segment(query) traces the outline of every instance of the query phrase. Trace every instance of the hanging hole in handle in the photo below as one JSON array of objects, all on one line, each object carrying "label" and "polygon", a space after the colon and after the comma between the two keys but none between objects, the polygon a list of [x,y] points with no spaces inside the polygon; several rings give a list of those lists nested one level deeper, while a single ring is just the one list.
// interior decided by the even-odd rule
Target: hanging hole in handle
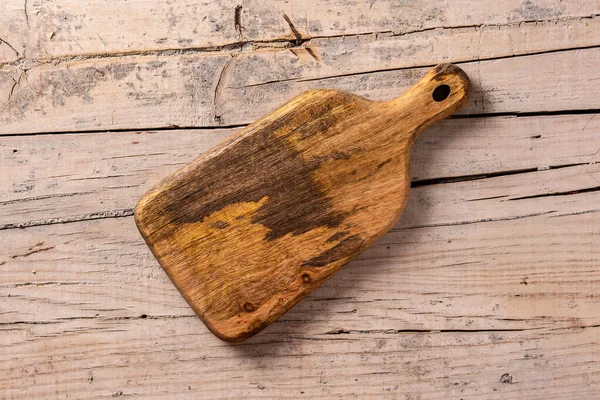
[{"label": "hanging hole in handle", "polygon": [[432,94],[434,101],[439,102],[443,101],[449,97],[451,90],[449,86],[444,84],[435,88]]}]

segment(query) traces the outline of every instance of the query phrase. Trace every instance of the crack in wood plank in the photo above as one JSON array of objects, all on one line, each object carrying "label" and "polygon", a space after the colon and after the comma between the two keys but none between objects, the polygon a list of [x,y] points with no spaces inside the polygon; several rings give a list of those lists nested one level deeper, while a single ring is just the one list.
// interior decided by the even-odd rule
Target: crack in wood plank
[{"label": "crack in wood plank", "polygon": [[393,228],[391,231],[399,232],[400,231],[416,229],[455,226],[467,225],[484,223],[491,222],[509,221],[521,219],[541,216],[553,214],[557,212],[557,210],[552,210],[544,212],[536,213],[531,213],[509,217],[491,218],[486,218],[474,220],[469,220],[453,222],[446,223],[428,224],[418,225],[401,228]]},{"label": "crack in wood plank", "polygon": [[393,36],[402,36],[419,33],[441,30],[476,29],[491,27],[494,28],[517,27],[522,27],[528,24],[551,23],[577,21],[589,19],[593,19],[600,16],[600,14],[594,13],[584,16],[553,18],[529,19],[516,22],[498,24],[494,23],[488,24],[484,23],[480,24],[474,24],[454,25],[446,27],[442,26],[419,29],[407,31],[406,32],[394,33]]},{"label": "crack in wood plank", "polygon": [[24,0],[24,13],[27,27],[29,28],[30,26],[28,10],[28,0]]},{"label": "crack in wood plank", "polygon": [[231,54],[231,58],[228,59],[221,70],[214,92],[213,105],[214,108],[213,113],[213,118],[219,126],[221,119],[221,115],[219,111],[218,112],[219,104],[218,99],[219,93],[221,86],[222,81],[226,73],[228,68],[233,61],[237,55]]},{"label": "crack in wood plank", "polygon": [[71,197],[75,196],[92,194],[94,192],[75,192],[73,193],[65,193],[45,195],[35,196],[31,197],[14,199],[2,201],[0,201],[0,206],[18,203],[48,199],[52,198],[56,198]]},{"label": "crack in wood plank", "polygon": [[304,41],[302,35],[297,29],[291,20],[286,13],[282,10],[281,12],[284,19],[287,23],[289,25],[290,29],[295,37],[295,44],[296,46],[300,46]]},{"label": "crack in wood plank", "polygon": [[234,13],[234,26],[237,32],[238,32],[239,40],[243,42],[243,32],[242,17],[242,13],[243,5],[241,4],[236,6]]},{"label": "crack in wood plank", "polygon": [[24,258],[34,254],[42,252],[51,250],[55,248],[55,246],[47,246],[49,247],[40,248],[33,250],[27,252],[23,254],[12,255],[11,258],[14,259],[22,257]]},{"label": "crack in wood plank", "polygon": [[553,215],[548,218],[556,218],[569,216],[587,214],[600,212],[600,208],[598,209],[586,210],[584,211],[574,212],[559,214]]},{"label": "crack in wood plank", "polygon": [[[499,171],[481,174],[476,174],[446,177],[431,178],[429,179],[415,180],[411,182],[411,188],[440,184],[463,182],[497,177],[514,175],[528,173],[539,172],[541,167],[533,167],[531,168],[524,168],[520,169]],[[543,170],[555,169],[570,168],[576,166],[588,165],[588,163],[571,163],[548,166]]]},{"label": "crack in wood plank", "polygon": [[417,333],[429,333],[433,334],[444,333],[471,333],[504,332],[522,332],[528,330],[537,330],[543,328],[528,328],[500,329],[496,328],[476,329],[438,329],[440,330],[432,329],[379,329],[357,330],[351,330],[340,328],[323,333],[326,335],[344,335],[367,334],[394,334]]},{"label": "crack in wood plank", "polygon": [[40,325],[59,324],[70,321],[90,320],[111,321],[143,320],[145,319],[152,320],[180,319],[191,318],[197,318],[196,314],[180,315],[149,315],[143,314],[138,316],[123,316],[117,317],[93,316],[84,316],[62,317],[56,318],[55,320],[35,321],[18,321],[0,322],[0,326],[15,325]]},{"label": "crack in wood plank", "polygon": [[7,224],[0,225],[0,230],[14,229],[18,229],[37,226],[71,223],[78,222],[101,219],[129,217],[133,216],[134,212],[133,208],[119,210],[98,212],[68,217],[52,218],[41,220]]},{"label": "crack in wood plank", "polygon": [[[363,33],[324,35],[316,35],[304,38],[286,14],[282,10],[282,14],[294,35],[294,39],[283,39],[279,38],[258,40],[239,40],[235,42],[214,46],[178,47],[163,49],[150,49],[126,51],[121,51],[110,53],[96,53],[73,55],[56,56],[49,58],[38,58],[30,60],[35,64],[49,64],[56,65],[76,61],[100,60],[108,58],[121,58],[135,56],[150,56],[165,57],[186,54],[196,54],[226,52],[252,52],[257,49],[264,50],[265,46],[276,45],[271,49],[276,50],[286,49],[309,42],[314,39],[329,39],[359,37],[367,37],[375,35],[387,35],[394,37],[413,35],[438,30],[454,30],[469,29],[518,27],[529,24],[552,23],[576,21],[598,18],[600,14],[594,14],[578,17],[570,17],[530,20],[504,24],[480,24],[431,27],[430,28],[410,30],[405,32],[397,33],[390,30],[374,31]],[[0,67],[6,65],[16,65],[23,59],[18,60],[0,63]],[[530,54],[543,54],[541,53],[526,53]]]},{"label": "crack in wood plank", "polygon": [[42,282],[30,282],[7,284],[0,284],[0,288],[18,288],[32,286],[36,287],[55,286],[71,286],[92,285],[101,285],[97,282],[89,282],[85,281],[77,282],[68,282],[46,281]]},{"label": "crack in wood plank", "polygon": [[[0,39],[0,45],[3,43],[7,45],[15,54],[16,56],[20,58],[21,56],[19,52],[8,42],[5,40],[1,38]],[[0,67],[1,66],[4,64],[9,64],[7,63],[0,63]],[[19,59],[15,60],[10,63],[18,61]]]},{"label": "crack in wood plank", "polygon": [[151,133],[163,131],[194,130],[205,131],[242,128],[248,126],[248,123],[240,123],[240,124],[201,126],[189,126],[169,125],[162,127],[145,128],[135,129],[129,128],[107,129],[94,129],[71,131],[52,131],[38,132],[24,133],[8,134],[0,133],[0,137],[17,137],[42,136],[50,136],[58,134],[65,135],[81,135],[99,133],[97,134],[108,133],[121,133],[145,131]]},{"label": "crack in wood plank", "polygon": [[14,82],[11,87],[8,94],[8,98],[7,98],[6,102],[10,102],[11,99],[16,86],[18,85],[18,81],[13,78],[11,78]]},{"label": "crack in wood plank", "polygon": [[533,199],[541,198],[545,197],[566,196],[574,195],[582,193],[587,193],[600,191],[600,186],[595,187],[579,189],[577,190],[558,192],[547,193],[527,196],[516,197],[508,199],[510,201],[518,200]]},{"label": "crack in wood plank", "polygon": [[16,81],[13,77],[12,79],[14,82],[8,94],[8,98],[6,102],[10,102],[15,90],[21,83],[23,77],[27,78],[27,73],[28,69],[23,69],[20,74],[18,79]]},{"label": "crack in wood plank", "polygon": [[[324,76],[303,78],[289,78],[265,81],[246,85],[242,87],[230,87],[234,89],[238,89],[261,86],[275,84],[285,82],[303,82],[320,81],[337,78],[357,76],[372,74],[376,73],[409,70],[417,68],[430,68],[435,66],[435,64],[421,64],[413,66],[399,67],[381,68],[362,71],[328,75]],[[600,48],[600,45],[593,45],[589,46],[584,46],[547,50],[517,54],[512,54],[503,56],[483,57],[478,57],[475,61],[492,61],[533,56],[571,51]],[[472,63],[474,60],[457,60],[452,63],[458,65]],[[481,81],[481,74],[478,70],[478,80]],[[482,113],[486,113],[484,106]],[[482,106],[484,100],[480,99]],[[478,66],[482,66],[479,62]]]}]

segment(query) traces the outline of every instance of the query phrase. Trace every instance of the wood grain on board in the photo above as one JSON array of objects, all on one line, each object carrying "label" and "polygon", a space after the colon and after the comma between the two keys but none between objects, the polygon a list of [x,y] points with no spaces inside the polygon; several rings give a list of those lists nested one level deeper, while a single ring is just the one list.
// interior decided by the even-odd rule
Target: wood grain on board
[{"label": "wood grain on board", "polygon": [[249,126],[157,184],[140,199],[135,210],[135,219],[141,233],[159,262],[186,300],[213,333],[223,340],[237,342],[247,339],[273,322],[305,296],[371,245],[396,223],[406,204],[410,187],[410,154],[417,137],[425,128],[448,117],[468,103],[471,87],[469,79],[461,69],[451,64],[441,64],[432,69],[402,96],[387,102],[373,102],[354,94],[330,89],[306,92]]},{"label": "wood grain on board", "polygon": [[[598,341],[600,272],[599,169],[598,17],[600,5],[597,0],[560,1],[540,0],[422,2],[370,1],[242,2],[74,1],[7,0],[0,3],[0,297],[0,398],[232,398],[549,399],[596,399],[600,389]],[[468,118],[448,120],[424,131],[416,145],[412,162],[413,189],[403,217],[390,233],[260,334],[239,345],[223,344],[203,326],[160,268],[136,230],[132,214],[135,202],[149,187],[238,130],[306,89],[331,88],[355,92],[376,101],[394,99],[431,66],[440,62],[456,62],[472,76],[475,86],[472,106],[463,111]],[[529,116],[488,116],[497,113],[525,113]]]}]

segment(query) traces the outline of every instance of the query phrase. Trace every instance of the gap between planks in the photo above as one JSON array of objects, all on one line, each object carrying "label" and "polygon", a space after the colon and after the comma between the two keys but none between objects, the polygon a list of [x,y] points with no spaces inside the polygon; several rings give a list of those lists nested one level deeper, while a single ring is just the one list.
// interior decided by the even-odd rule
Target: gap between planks
[{"label": "gap between planks", "polygon": [[[211,131],[213,130],[246,128],[251,123],[239,123],[241,124],[206,126],[185,126],[173,125],[158,127],[126,128],[112,129],[99,129],[68,131],[38,131],[15,133],[0,133],[0,137],[23,137],[40,136],[63,135],[70,135],[102,133],[128,133],[142,131],[149,131],[153,132],[185,130]],[[552,116],[575,115],[593,115],[600,114],[600,108],[592,109],[575,109],[548,111],[518,112],[492,112],[481,114],[474,113],[468,114],[459,114],[453,115],[447,118],[448,120],[459,119],[472,119],[502,117],[537,117]]]}]

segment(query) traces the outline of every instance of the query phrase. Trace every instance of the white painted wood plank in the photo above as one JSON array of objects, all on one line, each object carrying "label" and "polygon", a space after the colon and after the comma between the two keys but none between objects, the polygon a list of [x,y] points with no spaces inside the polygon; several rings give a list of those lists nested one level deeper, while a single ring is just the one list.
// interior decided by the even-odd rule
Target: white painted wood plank
[{"label": "white painted wood plank", "polygon": [[[9,42],[27,59],[48,59],[72,56],[107,55],[123,53],[225,46],[247,41],[266,41],[296,39],[282,13],[287,15],[303,38],[385,32],[401,34],[428,29],[461,26],[496,25],[518,24],[525,21],[568,20],[600,14],[600,6],[596,0],[563,2],[559,4],[551,0],[539,0],[534,3],[517,0],[508,0],[490,7],[488,3],[475,0],[458,0],[442,3],[429,0],[421,0],[417,8],[413,4],[393,1],[359,2],[344,0],[327,1],[323,0],[301,1],[278,0],[260,1],[254,0],[236,1],[232,0],[200,1],[182,0],[176,4],[155,0],[108,1],[94,0],[83,2],[75,0],[4,0],[0,6],[0,36]],[[239,5],[239,18],[236,22],[236,9]],[[0,62],[12,60],[5,55]]]},{"label": "white painted wood plank", "polygon": [[[600,281],[598,245],[599,213],[553,218],[546,216],[462,226],[410,229],[392,233],[295,307],[278,322],[242,345],[234,346],[218,341],[190,311],[138,239],[131,217],[4,231],[0,258],[4,261],[0,295],[12,305],[0,313],[4,362],[0,367],[0,387],[4,396],[46,397],[52,394],[93,397],[110,396],[118,392],[145,397],[180,396],[188,390],[196,397],[229,398],[233,395],[274,398],[300,397],[300,391],[318,398],[333,395],[371,397],[412,393],[428,399],[461,394],[476,398],[571,396],[587,398],[599,388],[597,327],[600,321],[597,293]],[[12,258],[38,243],[54,248]],[[512,376],[512,385],[500,379],[507,373]],[[36,280],[56,282],[36,286]],[[21,279],[29,284],[14,287]],[[549,379],[559,373],[561,379]]]},{"label": "white painted wood plank", "polygon": [[[0,225],[67,218],[102,212],[131,209],[142,194],[158,181],[178,169],[232,134],[235,129],[213,130],[187,130],[45,135],[4,137],[0,143]],[[424,132],[417,143],[412,158],[412,177],[417,181],[553,167],[576,164],[582,165],[569,170],[548,172],[539,176],[564,176],[564,181],[552,180],[551,187],[546,187],[536,178],[510,181],[510,186],[503,191],[509,180],[498,180],[497,186],[468,184],[458,192],[464,200],[480,197],[505,196],[520,197],[534,194],[590,188],[598,185],[590,175],[600,160],[600,117],[585,114],[563,116],[474,118],[443,121]],[[473,202],[469,206],[488,207],[487,202]],[[449,199],[439,198],[435,201],[451,201],[457,196],[453,193]],[[465,199],[463,193],[470,193]]]},{"label": "white painted wood plank", "polygon": [[[518,23],[505,25],[489,25],[436,29],[400,35],[389,33],[317,39],[312,40],[302,47],[274,52],[261,52],[240,56],[232,67],[253,72],[232,79],[235,87],[263,85],[270,82],[310,80],[376,71],[432,65],[443,62],[462,62],[595,46],[599,44],[597,32],[600,27],[600,17],[591,17],[555,21]],[[270,64],[277,68],[263,68]],[[306,50],[311,50],[315,56],[310,55]],[[255,68],[260,64],[262,68]]]},{"label": "white painted wood plank", "polygon": [[274,399],[305,398],[429,399],[450,398],[503,399],[509,398],[534,399],[595,398],[600,384],[598,328],[547,329],[518,332],[428,333],[359,333],[347,335],[315,335],[309,328],[292,337],[280,324],[246,345],[231,346],[220,342],[216,338],[197,332],[199,321],[187,319],[147,319],[115,321],[97,320],[65,321],[57,325],[43,325],[3,327],[3,335],[13,343],[1,367],[0,386],[6,398],[107,398],[122,396],[148,398]]},{"label": "white painted wood plank", "polygon": [[[513,113],[597,109],[600,104],[596,91],[600,77],[597,70],[599,48],[585,49],[484,61],[465,62],[459,64],[471,79],[474,88],[470,104],[458,114]],[[265,108],[275,108],[291,95],[295,95],[305,90],[331,87],[357,93],[373,100],[386,100],[398,97],[430,68],[416,68],[376,72],[368,71],[356,74],[308,79],[282,79],[257,85],[247,84],[250,68],[239,74],[228,74],[222,81],[221,101],[217,102],[217,114],[223,123],[237,123],[255,120],[263,114]]]},{"label": "white painted wood plank", "polygon": [[[374,100],[387,100],[398,96],[418,79],[428,68],[411,68],[443,61],[460,62],[473,81],[475,88],[471,105],[462,113],[532,112],[598,108],[597,78],[598,48],[516,57],[511,55],[565,48],[599,46],[598,36],[593,34],[600,25],[600,17],[585,20],[533,23],[521,31],[518,25],[507,28],[464,28],[457,30],[429,31],[402,36],[323,39],[292,51],[288,49],[173,55],[154,55],[78,60],[55,64],[39,64],[28,69],[20,65],[6,65],[0,69],[0,97],[8,100],[0,105],[0,134],[123,129],[142,129],[174,126],[206,127],[249,123],[303,91],[325,86],[358,93]],[[480,61],[483,52],[486,57],[510,57],[496,60]],[[320,61],[309,57],[308,47]]]},{"label": "white painted wood plank", "polygon": [[[112,60],[79,62],[55,66],[49,65],[36,67],[26,72],[6,66],[0,70],[0,87],[7,89],[1,94],[7,97],[12,90],[10,101],[0,104],[0,133],[24,132],[50,132],[60,130],[87,130],[135,127],[140,125],[157,126],[208,124],[212,123],[213,93],[219,78],[218,72],[229,59],[230,55],[212,55],[199,58],[192,56],[178,56],[165,61],[154,56],[121,58],[116,62]],[[21,83],[11,88],[16,81]]]}]

